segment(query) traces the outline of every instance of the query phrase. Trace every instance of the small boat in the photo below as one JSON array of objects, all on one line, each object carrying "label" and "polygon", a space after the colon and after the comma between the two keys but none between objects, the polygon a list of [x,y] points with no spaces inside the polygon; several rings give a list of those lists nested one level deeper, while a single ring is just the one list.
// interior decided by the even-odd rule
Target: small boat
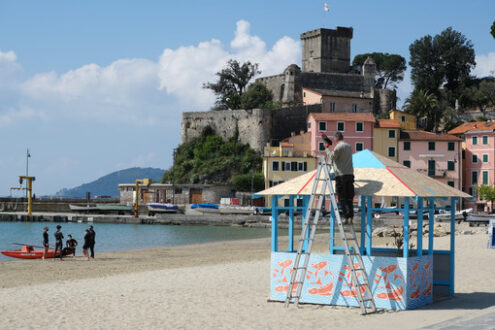
[{"label": "small boat", "polygon": [[84,211],[98,211],[98,209],[96,206],[84,205],[77,205],[69,204],[69,207],[71,211],[81,212]]},{"label": "small boat", "polygon": [[133,211],[133,206],[128,205],[114,204],[96,204],[96,206],[97,210],[103,213],[108,213],[115,212],[119,214],[130,213],[134,212]]},{"label": "small boat", "polygon": [[195,209],[194,210],[206,213],[219,213],[219,205],[210,203],[203,203],[199,204],[195,203],[191,205],[191,209]]},{"label": "small boat", "polygon": [[[23,245],[21,249],[17,250],[5,250],[1,251],[2,254],[6,256],[15,258],[24,259],[41,259],[43,256],[43,249],[34,249],[35,246],[31,245]],[[54,251],[53,249],[49,249],[46,256],[48,258],[59,257],[60,253],[58,250],[56,256],[54,255]]]},{"label": "small boat", "polygon": [[177,213],[179,209],[178,205],[176,205],[169,203],[147,203],[148,211],[151,216],[155,214],[156,213]]},{"label": "small boat", "polygon": [[219,208],[220,213],[225,214],[254,214],[255,209],[256,208],[252,206],[248,206],[228,205],[221,205]]}]

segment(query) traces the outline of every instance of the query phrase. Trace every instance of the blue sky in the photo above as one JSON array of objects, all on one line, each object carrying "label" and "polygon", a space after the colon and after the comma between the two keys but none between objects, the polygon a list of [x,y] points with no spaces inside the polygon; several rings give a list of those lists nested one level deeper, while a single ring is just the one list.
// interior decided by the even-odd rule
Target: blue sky
[{"label": "blue sky", "polygon": [[[326,14],[323,9],[324,1],[157,1],[19,1],[2,0],[0,7],[0,196],[8,195],[10,187],[18,185],[18,175],[25,174],[26,148],[31,149],[30,174],[37,177],[34,187],[36,195],[52,194],[62,188],[77,186],[114,171],[134,166],[168,168],[172,162],[172,151],[180,142],[181,113],[185,111],[206,111],[212,106],[215,96],[201,88],[203,82],[215,80],[214,74],[231,58],[260,63],[264,75],[280,73],[290,63],[300,64],[300,33],[321,27],[352,26],[355,31],[351,46],[352,55],[375,51],[397,53],[408,58],[408,47],[415,40],[427,34],[435,35],[451,25],[474,43],[478,65],[473,73],[483,77],[495,69],[495,41],[488,32],[495,17],[495,1],[327,1],[331,10]],[[407,78],[399,87],[399,97],[404,100],[412,88]]]}]

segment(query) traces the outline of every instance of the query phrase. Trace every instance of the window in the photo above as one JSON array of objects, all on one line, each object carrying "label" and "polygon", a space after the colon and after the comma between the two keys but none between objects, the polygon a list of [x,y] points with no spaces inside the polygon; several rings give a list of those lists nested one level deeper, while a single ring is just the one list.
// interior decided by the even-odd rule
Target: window
[{"label": "window", "polygon": [[428,144],[428,150],[433,151],[435,150],[435,142],[431,141],[429,141]]},{"label": "window", "polygon": [[272,161],[272,171],[279,171],[279,161]]},{"label": "window", "polygon": [[356,152],[358,151],[362,151],[363,149],[363,143],[359,142],[358,141],[355,145]]},{"label": "window", "polygon": [[435,160],[428,160],[428,176],[432,177],[435,176],[435,170],[436,164]]},{"label": "window", "polygon": [[306,97],[306,92],[303,92],[303,97]]},{"label": "window", "polygon": [[311,124],[312,123],[308,122],[307,127],[308,129],[311,128]]},{"label": "window", "polygon": [[487,163],[488,161],[488,154],[484,154],[483,153],[482,158],[483,163]]},{"label": "window", "polygon": [[282,162],[282,171],[291,171],[291,162]]},{"label": "window", "polygon": [[404,122],[402,123],[406,122],[406,116],[402,115],[401,118],[401,122]]},{"label": "window", "polygon": [[410,141],[404,141],[404,150],[410,150]]},{"label": "window", "polygon": [[455,169],[455,162],[453,161],[448,161],[447,164],[447,170],[450,171],[454,171]]},{"label": "window", "polygon": [[311,57],[315,56],[314,55],[314,51],[312,50],[310,50],[309,55]]},{"label": "window", "polygon": [[478,158],[476,154],[473,154],[472,157],[472,163],[478,163]]},{"label": "window", "polygon": [[396,131],[392,129],[393,130],[388,130],[388,137],[391,138],[395,138],[396,136]]},{"label": "window", "polygon": [[324,151],[325,149],[324,143],[323,142],[319,142],[319,145],[318,150],[320,151]]},{"label": "window", "polygon": [[482,184],[484,185],[488,185],[488,171],[482,171]]},{"label": "window", "polygon": [[388,147],[388,156],[391,157],[395,157],[395,147]]},{"label": "window", "polygon": [[356,122],[356,132],[362,132],[364,131],[363,126],[363,122]]},{"label": "window", "polygon": [[483,145],[487,145],[488,143],[488,136],[484,135],[486,136],[482,136],[482,143]]},{"label": "window", "polygon": [[301,162],[297,162],[297,171],[306,171],[307,169],[307,162],[303,162],[299,161]]},{"label": "window", "polygon": [[323,122],[319,122],[319,131],[325,131],[327,130],[327,126],[325,121],[321,121]]},{"label": "window", "polygon": [[291,162],[291,171],[297,171],[298,169],[298,162],[294,161],[295,162]]},{"label": "window", "polygon": [[330,112],[333,113],[336,111],[336,107],[335,103],[330,103]]},{"label": "window", "polygon": [[454,181],[449,181],[447,182],[449,186],[454,187]]},{"label": "window", "polygon": [[408,160],[404,160],[403,163],[403,165],[410,168],[411,166],[411,162]]},{"label": "window", "polygon": [[448,142],[448,151],[454,151],[455,149],[455,143],[453,142]]},{"label": "window", "polygon": [[343,132],[345,129],[345,123],[343,122],[337,122],[337,131],[339,131]]},{"label": "window", "polygon": [[352,104],[352,112],[355,113],[357,112],[357,104]]},{"label": "window", "polygon": [[477,184],[478,182],[478,173],[477,171],[473,171],[472,174],[472,184]]},{"label": "window", "polygon": [[472,139],[472,145],[477,145],[477,143],[478,137],[476,136],[472,136],[471,141]]}]

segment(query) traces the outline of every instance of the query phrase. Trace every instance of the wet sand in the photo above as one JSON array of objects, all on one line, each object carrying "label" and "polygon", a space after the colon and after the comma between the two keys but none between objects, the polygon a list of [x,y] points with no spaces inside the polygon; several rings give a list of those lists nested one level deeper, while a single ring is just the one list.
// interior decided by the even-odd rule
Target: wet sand
[{"label": "wet sand", "polygon": [[[456,297],[442,301],[418,310],[401,312],[388,311],[363,317],[359,315],[359,309],[311,305],[285,309],[282,303],[269,303],[270,239],[259,239],[102,254],[97,254],[95,260],[87,261],[81,256],[60,260],[25,260],[0,262],[0,329],[35,328],[50,329],[68,327],[77,329],[90,328],[119,329],[205,328],[236,329],[324,327],[349,328],[393,328],[412,329],[424,327],[441,328],[459,323],[486,319],[495,314],[495,250],[486,249],[487,234],[456,235]],[[314,252],[328,250],[328,237],[319,234]],[[449,236],[434,239],[437,248],[447,248],[449,243]],[[280,247],[284,247],[287,241],[281,238]]]}]

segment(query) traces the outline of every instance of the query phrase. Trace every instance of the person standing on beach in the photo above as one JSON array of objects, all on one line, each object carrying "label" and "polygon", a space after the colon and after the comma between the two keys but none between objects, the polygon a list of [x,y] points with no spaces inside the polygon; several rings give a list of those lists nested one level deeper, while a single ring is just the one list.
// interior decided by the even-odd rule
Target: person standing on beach
[{"label": "person standing on beach", "polygon": [[94,254],[95,238],[96,234],[94,230],[92,225],[90,225],[89,229],[89,233],[91,236],[91,240],[89,248],[90,248],[91,258],[95,259],[94,258]]},{"label": "person standing on beach", "polygon": [[90,260],[90,257],[88,253],[88,249],[90,248],[91,244],[91,235],[88,229],[85,230],[83,249],[82,247],[82,251],[83,253],[87,258],[87,260]]},{"label": "person standing on beach", "polygon": [[336,191],[343,214],[344,220],[344,224],[348,223],[352,224],[354,213],[353,207],[354,191],[354,177],[353,173],[352,150],[351,146],[347,143],[343,141],[344,139],[342,132],[336,132],[334,136],[336,141],[336,145],[333,151],[330,151],[327,146],[327,153],[329,161],[333,164],[335,175]]},{"label": "person standing on beach", "polygon": [[63,256],[63,239],[64,237],[61,231],[60,232],[61,226],[62,225],[57,225],[57,230],[54,234],[55,238],[55,243],[54,257],[55,259],[56,255],[58,249],[60,252],[60,260],[62,260]]},{"label": "person standing on beach", "polygon": [[45,259],[47,255],[49,246],[49,242],[48,227],[45,226],[43,229],[43,255],[42,260],[46,260]]}]

